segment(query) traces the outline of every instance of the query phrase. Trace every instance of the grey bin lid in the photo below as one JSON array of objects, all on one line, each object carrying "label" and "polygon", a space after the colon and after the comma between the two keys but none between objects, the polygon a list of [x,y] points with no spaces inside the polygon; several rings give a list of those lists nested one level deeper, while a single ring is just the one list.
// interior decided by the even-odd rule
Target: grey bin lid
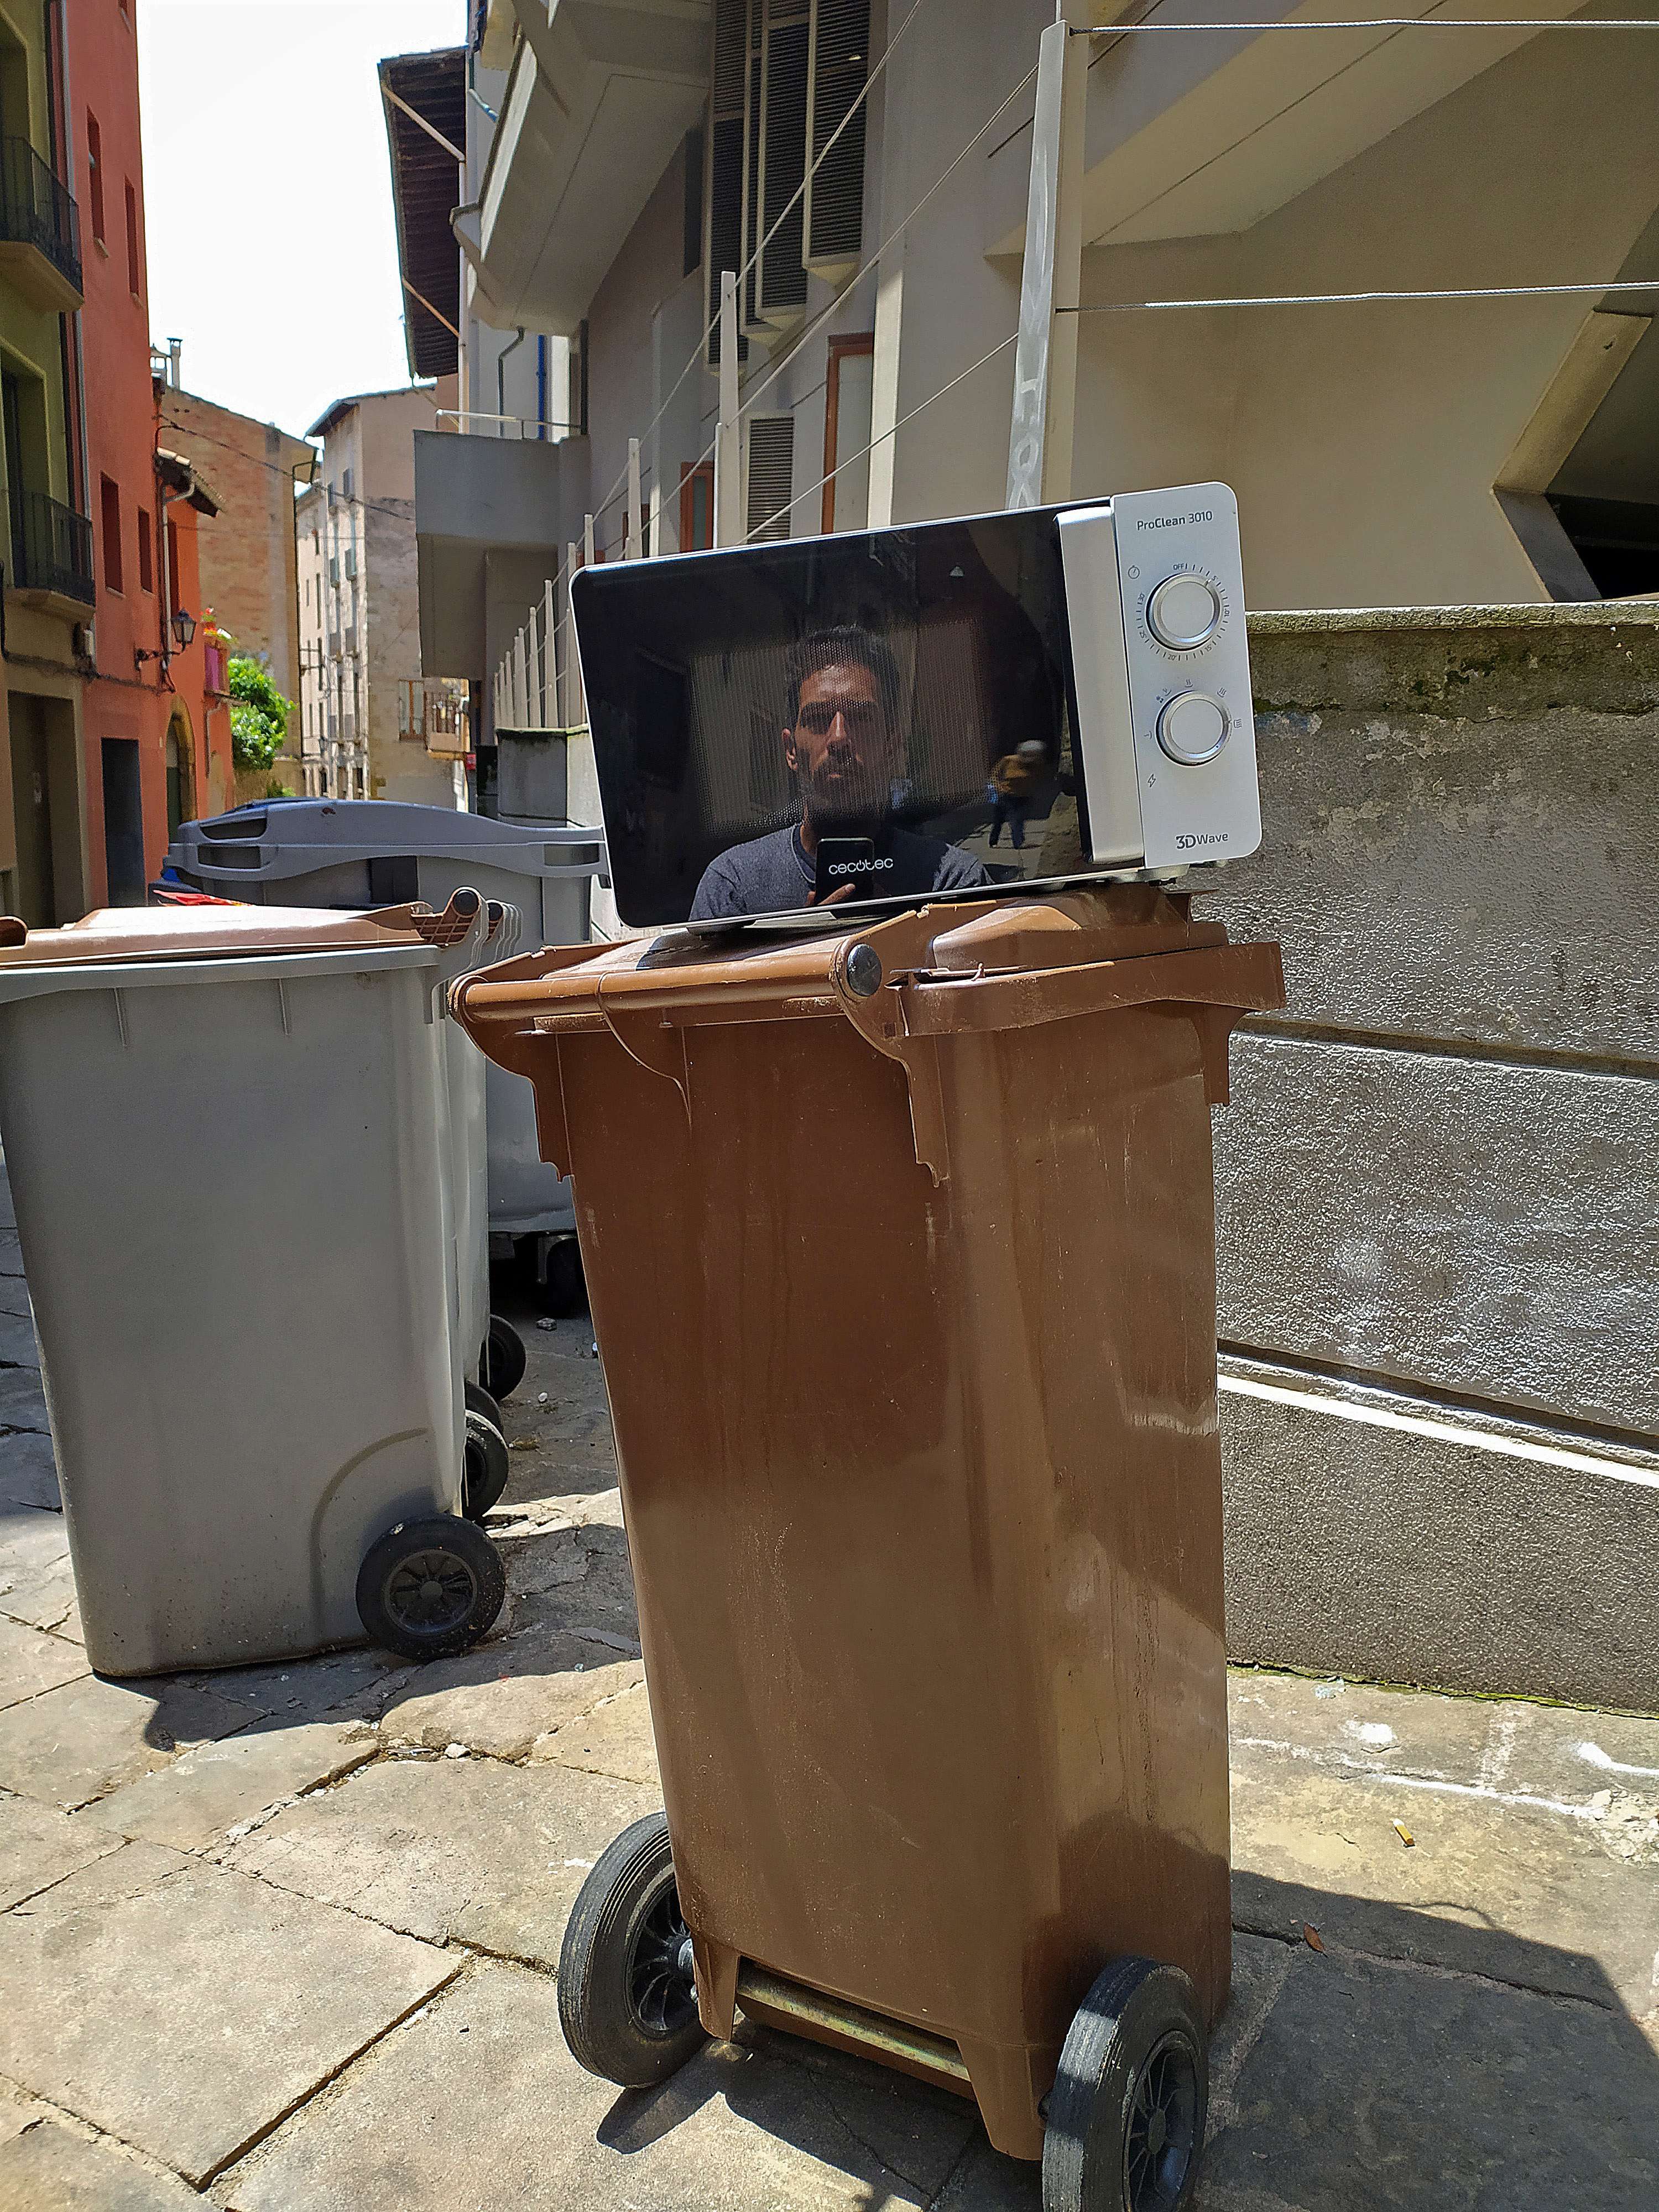
[{"label": "grey bin lid", "polygon": [[436,806],[391,800],[289,799],[241,808],[212,819],[182,823],[168,851],[167,863],[179,876],[224,884],[301,875],[325,867],[401,855],[467,861],[536,878],[595,876],[606,871],[604,831],[599,827],[508,823]]}]

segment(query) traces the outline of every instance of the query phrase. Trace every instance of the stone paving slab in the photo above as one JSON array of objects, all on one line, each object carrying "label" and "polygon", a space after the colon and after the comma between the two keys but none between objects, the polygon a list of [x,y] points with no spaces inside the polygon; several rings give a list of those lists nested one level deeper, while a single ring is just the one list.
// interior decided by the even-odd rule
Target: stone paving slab
[{"label": "stone paving slab", "polygon": [[[49,1433],[49,1425],[38,1369],[35,1365],[0,1366],[0,1428],[33,1431],[43,1434]],[[32,1325],[28,1333],[33,1342]]]},{"label": "stone paving slab", "polygon": [[27,1316],[32,1310],[25,1280],[21,1274],[0,1273],[0,1312]]},{"label": "stone paving slab", "polygon": [[387,1696],[416,1672],[409,1663],[367,1649],[356,1648],[248,1668],[198,1670],[171,1677],[180,1687],[200,1689],[246,1709],[250,1716],[295,1724],[325,1717],[337,1720],[376,1717]]},{"label": "stone paving slab", "polygon": [[202,2207],[200,2196],[172,2174],[145,2163],[106,2138],[92,2138],[51,2118],[40,2118],[0,2146],[0,2212],[183,2212],[185,2207]]},{"label": "stone paving slab", "polygon": [[566,1917],[588,1869],[617,1833],[660,1803],[660,1793],[610,1778],[514,1767],[492,1759],[389,1757],[280,1814],[225,1854],[225,1863],[433,1942],[459,1942],[551,1969],[556,1964]]},{"label": "stone paving slab", "polygon": [[18,1239],[14,1226],[0,1230],[0,1274],[22,1279],[25,1273]]},{"label": "stone paving slab", "polygon": [[32,1317],[20,1316],[0,1309],[0,1364],[38,1370],[40,1366],[40,1353]]},{"label": "stone paving slab", "polygon": [[0,2073],[173,2168],[198,2187],[458,1970],[458,1959],[241,1874],[133,1844],[106,1863],[116,1881],[130,1853],[173,1866],[111,1902],[106,1868],[95,1865],[0,1919],[0,1984],[9,1994],[0,2014]]},{"label": "stone paving slab", "polygon": [[[571,1493],[586,1493],[616,1479],[614,1439],[602,1365],[591,1356],[592,1327],[586,1316],[560,1322],[553,1333],[538,1330],[532,1316],[512,1316],[526,1342],[528,1365],[524,1381],[502,1407],[511,1458],[511,1474],[501,1504],[509,1508],[521,1501]],[[538,1402],[545,1391],[549,1403]]]},{"label": "stone paving slab", "polygon": [[534,1762],[550,1761],[589,1772],[606,1774],[660,1791],[660,1780],[647,1693],[641,1680],[638,1686],[624,1689],[585,1716],[572,1719],[536,1745],[531,1755]]},{"label": "stone paving slab", "polygon": [[1223,2101],[1207,2152],[1200,2205],[1243,2206],[1261,2191],[1310,2212],[1345,2212],[1356,2206],[1439,2212],[1449,2203],[1507,2208],[1573,2207],[1573,2212],[1625,2212],[1659,2200],[1659,2058],[1621,2011],[1333,1950],[1322,1956],[1305,1946],[1285,1948],[1285,1980]]},{"label": "stone paving slab", "polygon": [[90,1817],[72,1818],[29,1798],[0,1793],[0,1911],[7,1911],[21,1900],[46,1889],[83,1868],[122,1849],[121,1834],[100,1826]]},{"label": "stone paving slab", "polygon": [[740,2204],[795,2212],[884,2212],[927,2205],[950,2173],[977,2124],[965,2104],[848,2061],[835,2069],[767,2057],[738,2045],[713,2047],[656,2093],[622,2093],[578,2069],[562,2043],[551,1979],[506,1964],[483,1962],[355,2067],[349,2084],[292,2119],[213,2193],[228,2212],[296,2212],[329,2206],[356,2212],[406,2212],[416,2203],[490,2207],[494,2212],[543,2212],[550,2206],[629,2207],[631,2212],[726,2212]]},{"label": "stone paving slab", "polygon": [[98,1801],[98,1821],[128,1836],[187,1850],[201,1850],[276,1805],[338,1778],[379,1755],[378,1734],[362,1723],[309,1723],[287,1727],[260,1723],[227,1740],[203,1744]]},{"label": "stone paving slab", "polygon": [[[1638,2018],[1659,2004],[1659,1723],[1624,1717],[1367,1688],[1321,1697],[1332,1686],[1239,1671],[1232,1679],[1231,1759],[1235,1919],[1271,1933],[1316,1922],[1323,1936],[1373,1951],[1626,2005]],[[1494,1815],[1501,1815],[1505,1849],[1493,1851]]]},{"label": "stone paving slab", "polygon": [[533,1622],[457,1659],[416,1669],[386,1702],[380,1717],[383,1738],[440,1750],[458,1741],[471,1749],[508,1759],[521,1758],[544,1736],[615,1691],[643,1678],[638,1661],[619,1662],[607,1647]]},{"label": "stone paving slab", "polygon": [[72,1620],[78,1630],[79,1616],[65,1526],[62,1516],[27,1509],[12,1513],[0,1522],[0,1614],[38,1628],[64,1632]]},{"label": "stone paving slab", "polygon": [[167,1763],[181,1747],[227,1736],[246,1723],[246,1711],[204,1690],[179,1688],[164,1678],[141,1685],[121,1683],[87,1674],[0,1713],[0,1786],[72,1811]]},{"label": "stone paving slab", "polygon": [[77,1644],[0,1616],[0,1711],[89,1673],[85,1651]]},{"label": "stone paving slab", "polygon": [[51,1437],[37,1431],[15,1431],[0,1435],[0,1507],[24,1505],[33,1510],[61,1512],[61,1496]]}]

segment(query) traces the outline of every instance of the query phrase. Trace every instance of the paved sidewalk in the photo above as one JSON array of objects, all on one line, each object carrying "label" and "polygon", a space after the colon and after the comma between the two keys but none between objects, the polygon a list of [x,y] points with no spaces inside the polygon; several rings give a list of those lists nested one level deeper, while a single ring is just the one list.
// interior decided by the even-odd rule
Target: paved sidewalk
[{"label": "paved sidewalk", "polygon": [[[616,1830],[659,1800],[601,1376],[581,1322],[526,1330],[532,1366],[507,1410],[515,1474],[494,1527],[507,1558],[511,1601],[497,1635],[464,1660],[415,1670],[359,1650],[291,1665],[123,1685],[93,1678],[82,1650],[14,1236],[0,1228],[0,2212],[152,2212],[208,2201],[231,2212],[403,2212],[526,2209],[1036,2212],[1036,2172],[995,2156],[967,2105],[870,2066],[760,2031],[708,2051],[659,2093],[621,2094],[576,2069],[560,2039],[552,1975],[564,1917],[587,1866]],[[1239,1672],[1233,1676],[1236,1984],[1215,2041],[1210,2142],[1198,2203],[1211,2212],[1324,2212],[1358,2207],[1620,2208],[1659,2203],[1659,1723]]]}]

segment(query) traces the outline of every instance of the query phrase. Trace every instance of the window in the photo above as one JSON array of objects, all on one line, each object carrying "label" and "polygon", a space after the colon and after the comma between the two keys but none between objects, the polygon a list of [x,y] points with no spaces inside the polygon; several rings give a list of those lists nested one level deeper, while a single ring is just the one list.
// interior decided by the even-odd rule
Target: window
[{"label": "window", "polygon": [[823,477],[822,531],[862,530],[867,526],[870,438],[872,416],[873,332],[833,337],[829,342]]},{"label": "window", "polygon": [[106,244],[106,233],[100,135],[96,118],[88,111],[87,119],[87,132],[89,180],[88,197],[93,237],[100,246]]},{"label": "window", "polygon": [[698,465],[684,465],[682,469],[680,493],[679,551],[685,552],[709,550],[713,547],[714,469],[711,463]]},{"label": "window", "polygon": [[119,492],[116,483],[104,476],[100,480],[101,517],[105,585],[110,591],[118,593],[124,590],[123,580]]},{"label": "window", "polygon": [[147,508],[140,507],[137,512],[138,569],[140,587],[145,593],[154,593],[152,526],[151,514]]},{"label": "window", "polygon": [[134,185],[128,179],[125,188],[128,271],[131,293],[138,299],[142,293],[137,205]]}]

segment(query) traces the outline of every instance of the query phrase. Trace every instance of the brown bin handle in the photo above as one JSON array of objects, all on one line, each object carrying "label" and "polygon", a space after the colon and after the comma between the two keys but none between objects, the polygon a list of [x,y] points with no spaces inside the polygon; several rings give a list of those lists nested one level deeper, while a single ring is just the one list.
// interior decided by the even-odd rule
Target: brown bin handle
[{"label": "brown bin handle", "polygon": [[1229,1046],[1231,1031],[1247,1013],[1285,1004],[1281,955],[1277,944],[1253,944],[1180,950],[1064,968],[948,978],[908,975],[862,996],[851,987],[848,965],[857,939],[840,947],[831,976],[848,1018],[873,1048],[903,1064],[908,1082],[916,1158],[939,1184],[949,1178],[950,1164],[937,1047],[940,1037],[999,1031],[1133,1006],[1165,1005],[1189,1014],[1198,1032],[1208,1103],[1223,1105],[1229,1101]]}]

